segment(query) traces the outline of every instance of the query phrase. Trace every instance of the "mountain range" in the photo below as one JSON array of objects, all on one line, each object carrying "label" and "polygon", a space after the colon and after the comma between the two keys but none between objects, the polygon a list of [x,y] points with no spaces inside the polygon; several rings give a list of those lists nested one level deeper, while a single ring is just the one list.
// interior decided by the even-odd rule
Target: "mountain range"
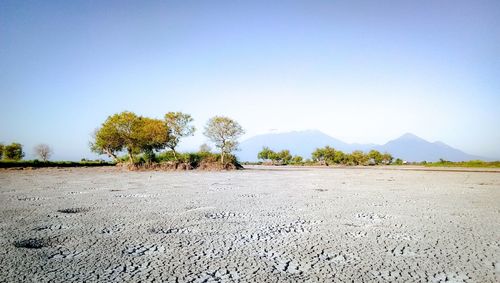
[{"label": "mountain range", "polygon": [[287,149],[294,155],[299,155],[305,158],[310,158],[311,154],[316,148],[328,145],[345,152],[351,152],[354,150],[368,151],[374,149],[383,152],[388,152],[396,158],[408,161],[438,161],[440,158],[451,161],[463,161],[480,159],[483,160],[490,160],[487,158],[471,155],[438,141],[434,142],[427,141],[411,133],[407,133],[396,139],[390,141],[382,145],[372,144],[347,143],[326,134],[317,130],[307,130],[305,131],[296,131],[284,133],[277,133],[265,134],[252,137],[244,141],[240,145],[240,150],[236,154],[241,161],[257,161],[257,154],[265,146],[276,151]]}]

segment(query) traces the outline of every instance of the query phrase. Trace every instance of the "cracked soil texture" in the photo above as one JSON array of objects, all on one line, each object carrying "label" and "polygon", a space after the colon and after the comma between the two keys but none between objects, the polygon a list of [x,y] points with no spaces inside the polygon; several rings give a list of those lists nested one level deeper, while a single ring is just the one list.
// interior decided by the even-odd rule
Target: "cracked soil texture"
[{"label": "cracked soil texture", "polygon": [[222,172],[127,172],[112,168],[44,169],[34,170],[0,170],[0,282],[316,282],[500,282],[500,173],[419,171],[412,170],[291,168],[284,167]]}]

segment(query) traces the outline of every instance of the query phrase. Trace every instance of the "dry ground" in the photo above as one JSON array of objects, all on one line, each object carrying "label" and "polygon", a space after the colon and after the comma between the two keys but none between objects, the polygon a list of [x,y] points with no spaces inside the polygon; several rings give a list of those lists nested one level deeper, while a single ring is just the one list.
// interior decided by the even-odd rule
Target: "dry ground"
[{"label": "dry ground", "polygon": [[129,281],[209,282],[213,281],[270,282],[496,282],[500,281],[500,173],[411,171],[371,169],[336,169],[282,168],[225,172],[125,172],[112,168],[81,168],[77,169],[48,169],[13,171],[0,171],[0,281],[10,282]]}]

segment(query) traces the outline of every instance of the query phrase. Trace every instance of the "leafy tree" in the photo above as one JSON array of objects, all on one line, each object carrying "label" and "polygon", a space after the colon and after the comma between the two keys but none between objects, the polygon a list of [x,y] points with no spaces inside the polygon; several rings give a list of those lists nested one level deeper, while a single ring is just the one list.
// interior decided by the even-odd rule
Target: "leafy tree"
[{"label": "leafy tree", "polygon": [[324,148],[316,148],[316,150],[312,152],[312,154],[311,156],[313,161],[323,163],[325,162],[325,153]]},{"label": "leafy tree", "polygon": [[399,158],[398,157],[395,161],[395,164],[398,165],[402,165],[403,164],[403,160],[402,160]]},{"label": "leafy tree", "polygon": [[303,160],[302,156],[295,155],[291,160],[291,163],[294,164],[300,164],[304,161]]},{"label": "leafy tree", "polygon": [[356,165],[366,165],[368,162],[369,157],[362,152],[364,151],[356,150],[351,153],[353,164]]},{"label": "leafy tree", "polygon": [[4,149],[4,145],[2,144],[0,144],[0,161],[3,157]]},{"label": "leafy tree", "polygon": [[337,164],[344,164],[345,160],[345,153],[339,150],[336,150],[334,154],[334,163]]},{"label": "leafy tree", "polygon": [[194,126],[190,125],[193,121],[191,115],[180,112],[167,112],[164,117],[166,125],[168,129],[168,138],[167,147],[171,149],[174,155],[174,157],[177,161],[177,157],[175,149],[177,146],[181,138],[193,135],[195,130]]},{"label": "leafy tree", "polygon": [[269,153],[269,159],[270,159],[272,164],[275,165],[273,164],[279,163],[280,157],[278,153],[271,150]]},{"label": "leafy tree", "polygon": [[387,165],[392,163],[393,159],[393,156],[392,155],[388,153],[384,153],[383,155],[382,153],[382,163]]},{"label": "leafy tree", "polygon": [[155,152],[165,148],[169,140],[169,138],[166,124],[161,120],[142,117],[141,118],[140,126],[138,136],[138,146],[140,151],[144,152],[146,160],[150,162],[155,161]]},{"label": "leafy tree", "polygon": [[335,154],[336,150],[332,147],[328,146],[323,147],[325,148],[317,148],[312,154],[312,159],[323,164],[327,165],[335,163]]},{"label": "leafy tree", "polygon": [[117,153],[123,150],[127,150],[130,162],[133,162],[133,153],[138,151],[138,139],[140,126],[141,122],[139,117],[135,114],[131,112],[127,111],[107,117],[109,118],[102,124],[101,128],[97,129],[94,136],[94,141],[91,146],[92,150],[100,154],[106,154],[116,161],[118,161]]},{"label": "leafy tree", "polygon": [[291,156],[290,151],[285,149],[277,153],[277,155],[279,159],[280,163],[285,164],[289,164],[292,159],[292,154]]},{"label": "leafy tree", "polygon": [[263,147],[263,149],[258,153],[257,157],[262,160],[265,161],[271,160],[273,156],[274,152],[268,147]]},{"label": "leafy tree", "polygon": [[36,146],[35,146],[34,150],[36,155],[40,157],[41,160],[45,162],[49,159],[52,154],[52,149],[46,144],[40,144]]},{"label": "leafy tree", "polygon": [[352,154],[353,153],[348,153],[344,155],[343,164],[346,165],[351,166],[356,165],[355,158]]},{"label": "leafy tree", "polygon": [[164,149],[168,140],[167,128],[164,122],[160,120],[142,117],[130,112],[126,111],[108,117],[106,121],[102,124],[101,128],[97,129],[94,136],[94,140],[91,144],[92,150],[100,154],[106,154],[116,161],[119,161],[117,154],[124,149],[127,152],[130,162],[134,164],[134,155],[143,152],[150,158],[154,155],[154,150]]},{"label": "leafy tree", "polygon": [[4,155],[6,159],[11,160],[17,161],[21,160],[24,156],[25,155],[23,151],[22,145],[18,143],[13,143],[9,145],[7,145],[5,146],[3,152]]},{"label": "leafy tree", "polygon": [[383,157],[383,156],[379,151],[375,150],[371,150],[368,154],[368,158],[372,160],[373,160],[374,163],[377,164],[377,165],[382,163]]},{"label": "leafy tree", "polygon": [[225,155],[229,154],[233,151],[237,149],[238,139],[244,132],[243,128],[235,121],[227,117],[219,116],[215,116],[208,121],[204,131],[204,135],[210,139],[221,152],[221,161],[224,165],[224,159]]}]

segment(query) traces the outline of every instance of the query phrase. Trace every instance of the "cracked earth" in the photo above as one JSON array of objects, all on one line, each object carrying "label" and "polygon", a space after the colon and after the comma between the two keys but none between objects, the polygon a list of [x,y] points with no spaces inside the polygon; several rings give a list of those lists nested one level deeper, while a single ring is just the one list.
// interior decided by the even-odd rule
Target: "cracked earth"
[{"label": "cracked earth", "polygon": [[285,168],[265,168],[226,172],[127,172],[114,168],[80,168],[76,169],[0,170],[0,282],[107,282],[111,281],[206,282],[500,282],[500,173],[426,171],[369,169]]}]

